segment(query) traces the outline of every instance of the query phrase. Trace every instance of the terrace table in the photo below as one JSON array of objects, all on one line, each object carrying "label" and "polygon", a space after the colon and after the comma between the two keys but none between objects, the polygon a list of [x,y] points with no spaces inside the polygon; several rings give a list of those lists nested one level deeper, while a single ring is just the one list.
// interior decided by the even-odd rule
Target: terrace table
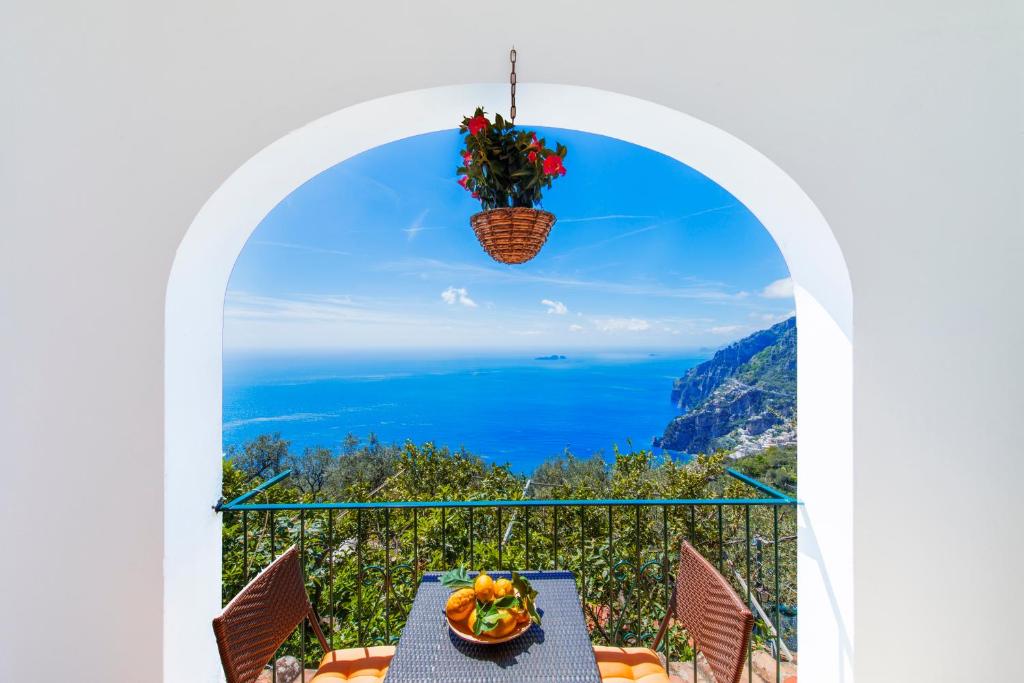
[{"label": "terrace table", "polygon": [[[542,626],[533,625],[520,637],[507,643],[488,645],[470,643],[449,632],[443,608],[451,591],[439,583],[439,573],[425,574],[418,590],[384,683],[448,683],[455,680],[476,683],[515,683],[541,681],[552,683],[600,683],[600,677],[582,611],[573,574],[568,571],[532,571],[522,573],[538,592],[536,606],[542,617]],[[507,573],[493,572],[495,578],[508,577]]]}]

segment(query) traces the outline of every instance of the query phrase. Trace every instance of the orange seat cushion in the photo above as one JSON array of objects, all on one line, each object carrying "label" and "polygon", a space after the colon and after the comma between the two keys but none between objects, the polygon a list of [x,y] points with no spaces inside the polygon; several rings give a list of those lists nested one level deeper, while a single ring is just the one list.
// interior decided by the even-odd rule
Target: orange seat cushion
[{"label": "orange seat cushion", "polygon": [[341,681],[348,683],[382,683],[395,652],[394,646],[375,646],[364,648],[353,648],[332,651],[324,656],[316,674],[308,683],[337,683]]},{"label": "orange seat cushion", "polygon": [[632,647],[623,648],[602,646],[594,646],[595,657],[603,683],[669,683],[669,678],[657,654],[648,648]]}]

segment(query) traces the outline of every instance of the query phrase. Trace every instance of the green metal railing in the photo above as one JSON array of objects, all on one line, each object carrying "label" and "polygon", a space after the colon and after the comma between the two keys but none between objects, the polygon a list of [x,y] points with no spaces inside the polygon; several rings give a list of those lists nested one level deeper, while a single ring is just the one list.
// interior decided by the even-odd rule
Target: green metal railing
[{"label": "green metal railing", "polygon": [[[255,500],[291,474],[285,470],[234,500],[214,506],[224,517],[224,592],[226,601],[290,544],[298,545],[310,595],[332,647],[396,642],[423,571],[444,571],[459,564],[475,569],[569,569],[575,573],[585,614],[596,642],[619,645],[642,645],[651,642],[669,605],[678,545],[685,538],[714,563],[750,605],[760,637],[755,642],[775,654],[775,680],[780,683],[783,652],[780,607],[795,604],[795,541],[795,533],[780,535],[780,523],[795,529],[796,499],[732,469],[727,475],[751,488],[749,498],[553,500],[539,498],[516,500],[278,503]],[[693,661],[696,681],[697,659],[683,631],[674,627],[662,642],[666,661]],[[304,626],[289,645],[297,647],[301,661],[308,664]],[[753,681],[752,646],[748,656],[748,677]],[[765,563],[764,546],[771,546],[772,563]],[[789,587],[790,598],[783,595],[783,574]]]}]

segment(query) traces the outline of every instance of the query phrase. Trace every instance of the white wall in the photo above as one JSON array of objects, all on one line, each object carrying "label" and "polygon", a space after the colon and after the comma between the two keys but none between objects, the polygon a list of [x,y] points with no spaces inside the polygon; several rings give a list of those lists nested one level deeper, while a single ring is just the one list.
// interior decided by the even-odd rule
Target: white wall
[{"label": "white wall", "polygon": [[1019,270],[1024,254],[1022,231],[1022,10],[1018,2],[905,2],[657,3],[590,5],[522,0],[505,8],[467,3],[212,2],[50,2],[10,0],[0,6],[0,66],[5,97],[0,116],[0,422],[5,445],[0,476],[0,655],[5,679],[136,681],[161,668],[161,597],[164,293],[176,247],[200,206],[235,168],[276,138],[316,117],[375,96],[436,85],[501,79],[508,43],[516,41],[522,80],[591,85],[655,101],[704,119],[750,143],[790,173],[821,209],[839,239],[853,279],[856,337],[854,374],[856,659],[858,681],[993,680],[1010,666],[1021,593],[1013,590],[1021,560],[1015,480],[1021,478],[1017,381],[1024,376]]}]

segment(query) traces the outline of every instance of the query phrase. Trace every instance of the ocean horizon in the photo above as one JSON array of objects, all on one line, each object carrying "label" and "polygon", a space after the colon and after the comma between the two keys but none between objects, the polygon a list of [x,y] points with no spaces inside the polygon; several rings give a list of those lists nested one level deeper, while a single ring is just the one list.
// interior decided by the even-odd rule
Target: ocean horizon
[{"label": "ocean horizon", "polygon": [[295,453],[317,445],[337,451],[350,431],[364,443],[372,432],[382,443],[431,442],[454,449],[463,448],[494,464],[508,463],[516,473],[529,474],[544,461],[569,451],[583,459],[597,453],[610,462],[616,445],[621,449],[647,449],[678,411],[669,399],[673,381],[707,357],[692,353],[683,355],[654,351],[520,352],[475,356],[457,351],[408,356],[394,352],[337,354],[226,352],[224,357],[223,446],[239,445],[262,434],[280,433]]}]

